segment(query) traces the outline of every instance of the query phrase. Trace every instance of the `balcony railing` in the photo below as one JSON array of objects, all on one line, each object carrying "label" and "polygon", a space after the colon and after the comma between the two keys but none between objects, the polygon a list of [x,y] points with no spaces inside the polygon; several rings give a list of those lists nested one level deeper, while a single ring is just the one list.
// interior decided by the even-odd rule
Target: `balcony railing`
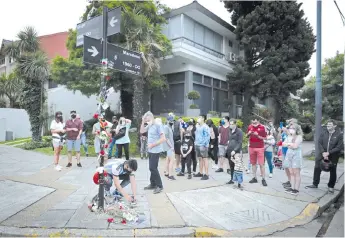
[{"label": "balcony railing", "polygon": [[214,56],[221,59],[225,59],[225,55],[217,51],[203,45],[191,40],[184,37],[178,37],[180,38],[175,38],[171,40],[173,44],[174,43],[178,43],[179,42],[187,44],[201,50]]}]

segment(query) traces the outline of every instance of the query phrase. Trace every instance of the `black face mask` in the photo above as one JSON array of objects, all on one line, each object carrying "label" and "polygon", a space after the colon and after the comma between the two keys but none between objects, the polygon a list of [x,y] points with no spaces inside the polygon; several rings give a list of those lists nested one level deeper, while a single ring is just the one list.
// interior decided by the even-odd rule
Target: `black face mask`
[{"label": "black face mask", "polygon": [[147,126],[149,125],[146,123],[144,123],[145,128]]},{"label": "black face mask", "polygon": [[172,126],[173,124],[173,122],[169,122],[169,125]]},{"label": "black face mask", "polygon": [[71,116],[72,119],[75,119],[76,117],[75,113],[74,115],[73,113]]},{"label": "black face mask", "polygon": [[194,125],[194,123],[192,122],[188,122],[189,127],[190,126]]},{"label": "black face mask", "polygon": [[186,140],[190,140],[191,137],[190,136],[186,136],[185,138]]},{"label": "black face mask", "polygon": [[62,115],[58,115],[56,118],[61,121],[62,119]]}]

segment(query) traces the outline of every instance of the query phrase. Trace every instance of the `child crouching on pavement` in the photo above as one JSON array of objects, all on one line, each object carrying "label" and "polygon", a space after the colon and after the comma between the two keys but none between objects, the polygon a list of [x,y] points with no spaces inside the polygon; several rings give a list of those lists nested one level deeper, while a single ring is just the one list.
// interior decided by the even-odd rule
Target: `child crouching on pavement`
[{"label": "child crouching on pavement", "polygon": [[193,148],[193,141],[191,138],[191,133],[190,131],[186,131],[184,134],[184,137],[181,143],[181,147],[182,163],[182,168],[181,172],[176,176],[184,176],[185,168],[185,166],[187,163],[188,179],[190,179],[192,178],[191,171],[191,166],[192,156],[191,152]]},{"label": "child crouching on pavement", "polygon": [[243,158],[241,154],[239,153],[235,153],[237,154],[232,154],[230,158],[233,163],[235,164],[234,169],[233,181],[236,182],[237,180],[238,184],[238,188],[242,189],[243,188],[241,184],[243,183],[243,172],[245,169],[244,163],[243,162]]}]

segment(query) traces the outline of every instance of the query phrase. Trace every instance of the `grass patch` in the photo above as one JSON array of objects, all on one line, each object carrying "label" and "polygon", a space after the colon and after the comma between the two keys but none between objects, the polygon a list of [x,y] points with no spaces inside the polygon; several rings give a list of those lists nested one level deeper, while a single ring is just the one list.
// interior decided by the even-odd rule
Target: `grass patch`
[{"label": "grass patch", "polygon": [[31,137],[27,138],[18,138],[14,140],[8,141],[4,141],[0,142],[0,144],[4,145],[8,145],[12,146],[18,144],[25,143],[31,141]]}]

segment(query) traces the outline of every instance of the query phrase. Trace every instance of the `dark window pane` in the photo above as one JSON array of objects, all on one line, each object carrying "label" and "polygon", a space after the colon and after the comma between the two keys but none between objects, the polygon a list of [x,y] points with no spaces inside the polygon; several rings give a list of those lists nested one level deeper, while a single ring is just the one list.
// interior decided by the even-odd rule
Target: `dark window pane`
[{"label": "dark window pane", "polygon": [[211,82],[212,82],[210,77],[206,76],[204,76],[204,84],[208,85],[212,85]]},{"label": "dark window pane", "polygon": [[219,112],[228,112],[228,108],[226,104],[225,103],[227,102],[228,98],[228,92],[226,91],[215,89],[214,88],[214,92],[213,97],[214,97],[213,104],[213,110]]},{"label": "dark window pane", "polygon": [[229,46],[232,47],[233,47],[233,45],[232,41],[229,40]]},{"label": "dark window pane", "polygon": [[201,74],[193,73],[193,81],[195,82],[202,83],[202,75]]},{"label": "dark window pane", "polygon": [[221,81],[221,88],[224,89],[228,90],[228,83],[224,81]]},{"label": "dark window pane", "polygon": [[153,113],[157,115],[161,113],[172,112],[183,114],[184,108],[184,84],[182,83],[180,84],[175,84],[169,85],[169,91],[164,94],[162,92],[158,91],[154,92],[152,96],[152,109]]},{"label": "dark window pane", "polygon": [[167,77],[168,82],[171,83],[183,83],[185,79],[185,72],[178,72],[180,73],[175,73],[166,75]]},{"label": "dark window pane", "polygon": [[213,79],[213,86],[219,88],[220,88],[220,80],[216,79]]},{"label": "dark window pane", "polygon": [[195,104],[198,105],[201,113],[202,114],[206,115],[211,109],[212,97],[212,91],[210,87],[208,87],[196,84],[193,84],[193,89],[199,92],[200,94],[200,99],[194,101]]}]

